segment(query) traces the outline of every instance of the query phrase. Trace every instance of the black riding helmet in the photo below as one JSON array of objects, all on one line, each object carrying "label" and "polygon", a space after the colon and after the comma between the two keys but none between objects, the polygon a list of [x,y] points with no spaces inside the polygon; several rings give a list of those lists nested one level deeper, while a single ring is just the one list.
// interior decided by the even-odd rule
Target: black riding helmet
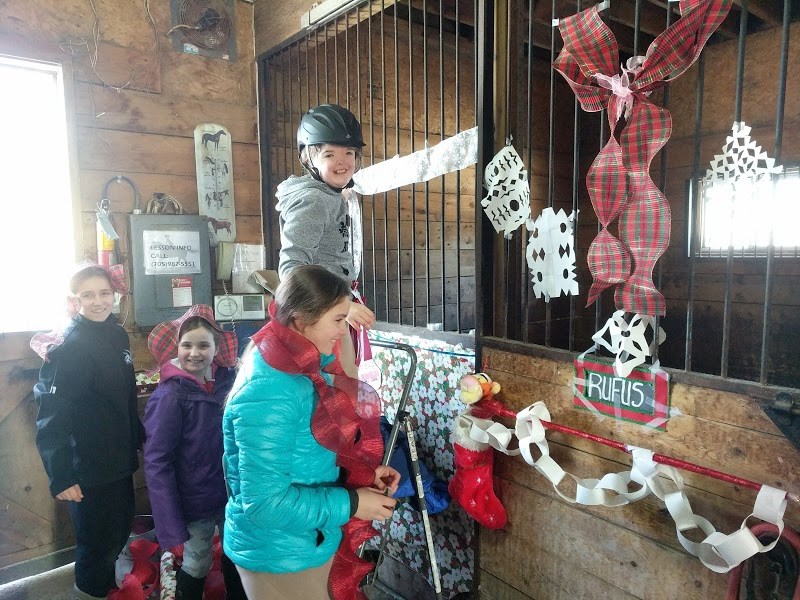
[{"label": "black riding helmet", "polygon": [[[360,123],[352,112],[345,108],[336,104],[324,104],[312,108],[302,116],[297,133],[298,150],[300,161],[311,173],[314,178],[320,180],[319,174],[314,167],[305,163],[302,156],[303,149],[309,146],[323,144],[331,144],[339,146],[358,148],[365,146]],[[352,181],[345,187],[352,187]]]},{"label": "black riding helmet", "polygon": [[352,112],[336,104],[324,104],[312,108],[302,116],[297,133],[298,151],[301,152],[307,146],[327,143],[347,147],[363,147],[364,145],[360,123]]}]

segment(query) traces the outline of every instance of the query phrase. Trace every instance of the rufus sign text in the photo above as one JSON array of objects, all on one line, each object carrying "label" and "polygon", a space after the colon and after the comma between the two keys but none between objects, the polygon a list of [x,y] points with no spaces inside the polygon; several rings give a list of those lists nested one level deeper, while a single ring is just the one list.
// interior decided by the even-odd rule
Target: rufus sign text
[{"label": "rufus sign text", "polygon": [[628,377],[619,377],[614,374],[612,359],[607,362],[594,356],[590,361],[585,358],[575,359],[574,405],[586,409],[594,409],[603,414],[624,420],[631,421],[665,430],[669,407],[669,378],[667,373],[656,367],[639,367],[633,370]]}]

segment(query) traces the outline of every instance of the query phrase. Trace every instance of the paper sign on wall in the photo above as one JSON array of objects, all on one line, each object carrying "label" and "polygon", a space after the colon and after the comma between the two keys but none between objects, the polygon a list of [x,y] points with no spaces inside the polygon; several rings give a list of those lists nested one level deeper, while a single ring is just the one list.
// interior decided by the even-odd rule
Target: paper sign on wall
[{"label": "paper sign on wall", "polygon": [[184,307],[193,305],[192,284],[192,277],[174,277],[172,280],[172,285],[173,307]]},{"label": "paper sign on wall", "polygon": [[198,231],[175,230],[144,230],[143,235],[145,275],[178,275],[201,273],[200,246],[200,235]]},{"label": "paper sign on wall", "polygon": [[631,421],[652,427],[662,429],[666,428],[669,406],[669,375],[662,369],[650,366],[634,368],[627,377],[620,377],[615,374],[613,364],[600,358],[580,359],[574,361],[575,370],[574,405],[580,408],[584,408],[623,420]]}]

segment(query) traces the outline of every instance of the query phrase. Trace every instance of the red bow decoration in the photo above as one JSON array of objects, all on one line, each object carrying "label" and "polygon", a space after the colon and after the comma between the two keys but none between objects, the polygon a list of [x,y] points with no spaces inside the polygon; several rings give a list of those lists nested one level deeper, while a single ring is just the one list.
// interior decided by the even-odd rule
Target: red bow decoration
[{"label": "red bow decoration", "polygon": [[146,539],[138,539],[130,542],[130,552],[133,559],[133,570],[124,577],[122,587],[109,591],[108,600],[145,600],[159,583],[158,557],[153,558],[159,547],[157,543]]},{"label": "red bow decoration", "polygon": [[[604,289],[616,284],[615,301],[617,308],[630,312],[651,315],[665,315],[665,301],[652,280],[653,266],[669,245],[671,217],[668,201],[649,176],[651,160],[671,136],[671,118],[668,111],[649,102],[648,96],[680,75],[698,58],[709,37],[727,16],[733,0],[680,0],[679,6],[681,18],[659,35],[649,47],[644,57],[632,57],[618,74],[619,50],[613,32],[601,19],[596,6],[559,21],[559,29],[565,45],[553,65],[566,79],[585,111],[594,112],[607,108],[612,135],[591,166],[587,175],[587,186],[591,201],[602,227],[590,246],[587,259],[594,280],[588,295],[587,306],[592,304]],[[619,216],[619,240],[610,233],[606,227]]]},{"label": "red bow decoration", "polygon": [[[338,358],[324,370],[334,375],[334,385],[330,386],[320,373],[320,352],[310,341],[295,331],[279,323],[275,318],[275,302],[269,308],[271,320],[251,338],[267,364],[281,371],[306,375],[312,382],[320,398],[312,418],[312,434],[321,445],[337,454],[337,463],[346,473],[345,486],[350,489],[373,486],[375,476],[375,469],[379,466],[383,452],[383,444],[377,417],[369,418],[370,414],[378,415],[380,400],[374,389],[362,382],[350,378],[345,375]],[[363,600],[365,596],[358,586],[366,575],[375,565],[358,557],[356,553],[361,544],[378,534],[369,521],[352,518],[343,527],[343,539],[334,557],[329,578],[329,590],[333,600]]]}]

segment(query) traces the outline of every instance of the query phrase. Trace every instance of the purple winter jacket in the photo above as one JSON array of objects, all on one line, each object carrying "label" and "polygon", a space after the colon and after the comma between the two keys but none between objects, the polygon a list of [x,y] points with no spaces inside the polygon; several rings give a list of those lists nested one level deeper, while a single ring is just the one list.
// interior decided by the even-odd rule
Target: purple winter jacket
[{"label": "purple winter jacket", "polygon": [[158,386],[147,402],[144,418],[144,424],[147,435],[144,452],[144,466],[147,486],[159,544],[165,550],[183,543],[189,538],[186,524],[202,519],[217,517],[223,513],[227,498],[222,468],[223,443],[221,426],[224,401],[235,379],[235,371],[231,368],[216,367],[214,390],[209,394],[198,379],[171,363],[165,363],[161,368],[161,378]]}]

